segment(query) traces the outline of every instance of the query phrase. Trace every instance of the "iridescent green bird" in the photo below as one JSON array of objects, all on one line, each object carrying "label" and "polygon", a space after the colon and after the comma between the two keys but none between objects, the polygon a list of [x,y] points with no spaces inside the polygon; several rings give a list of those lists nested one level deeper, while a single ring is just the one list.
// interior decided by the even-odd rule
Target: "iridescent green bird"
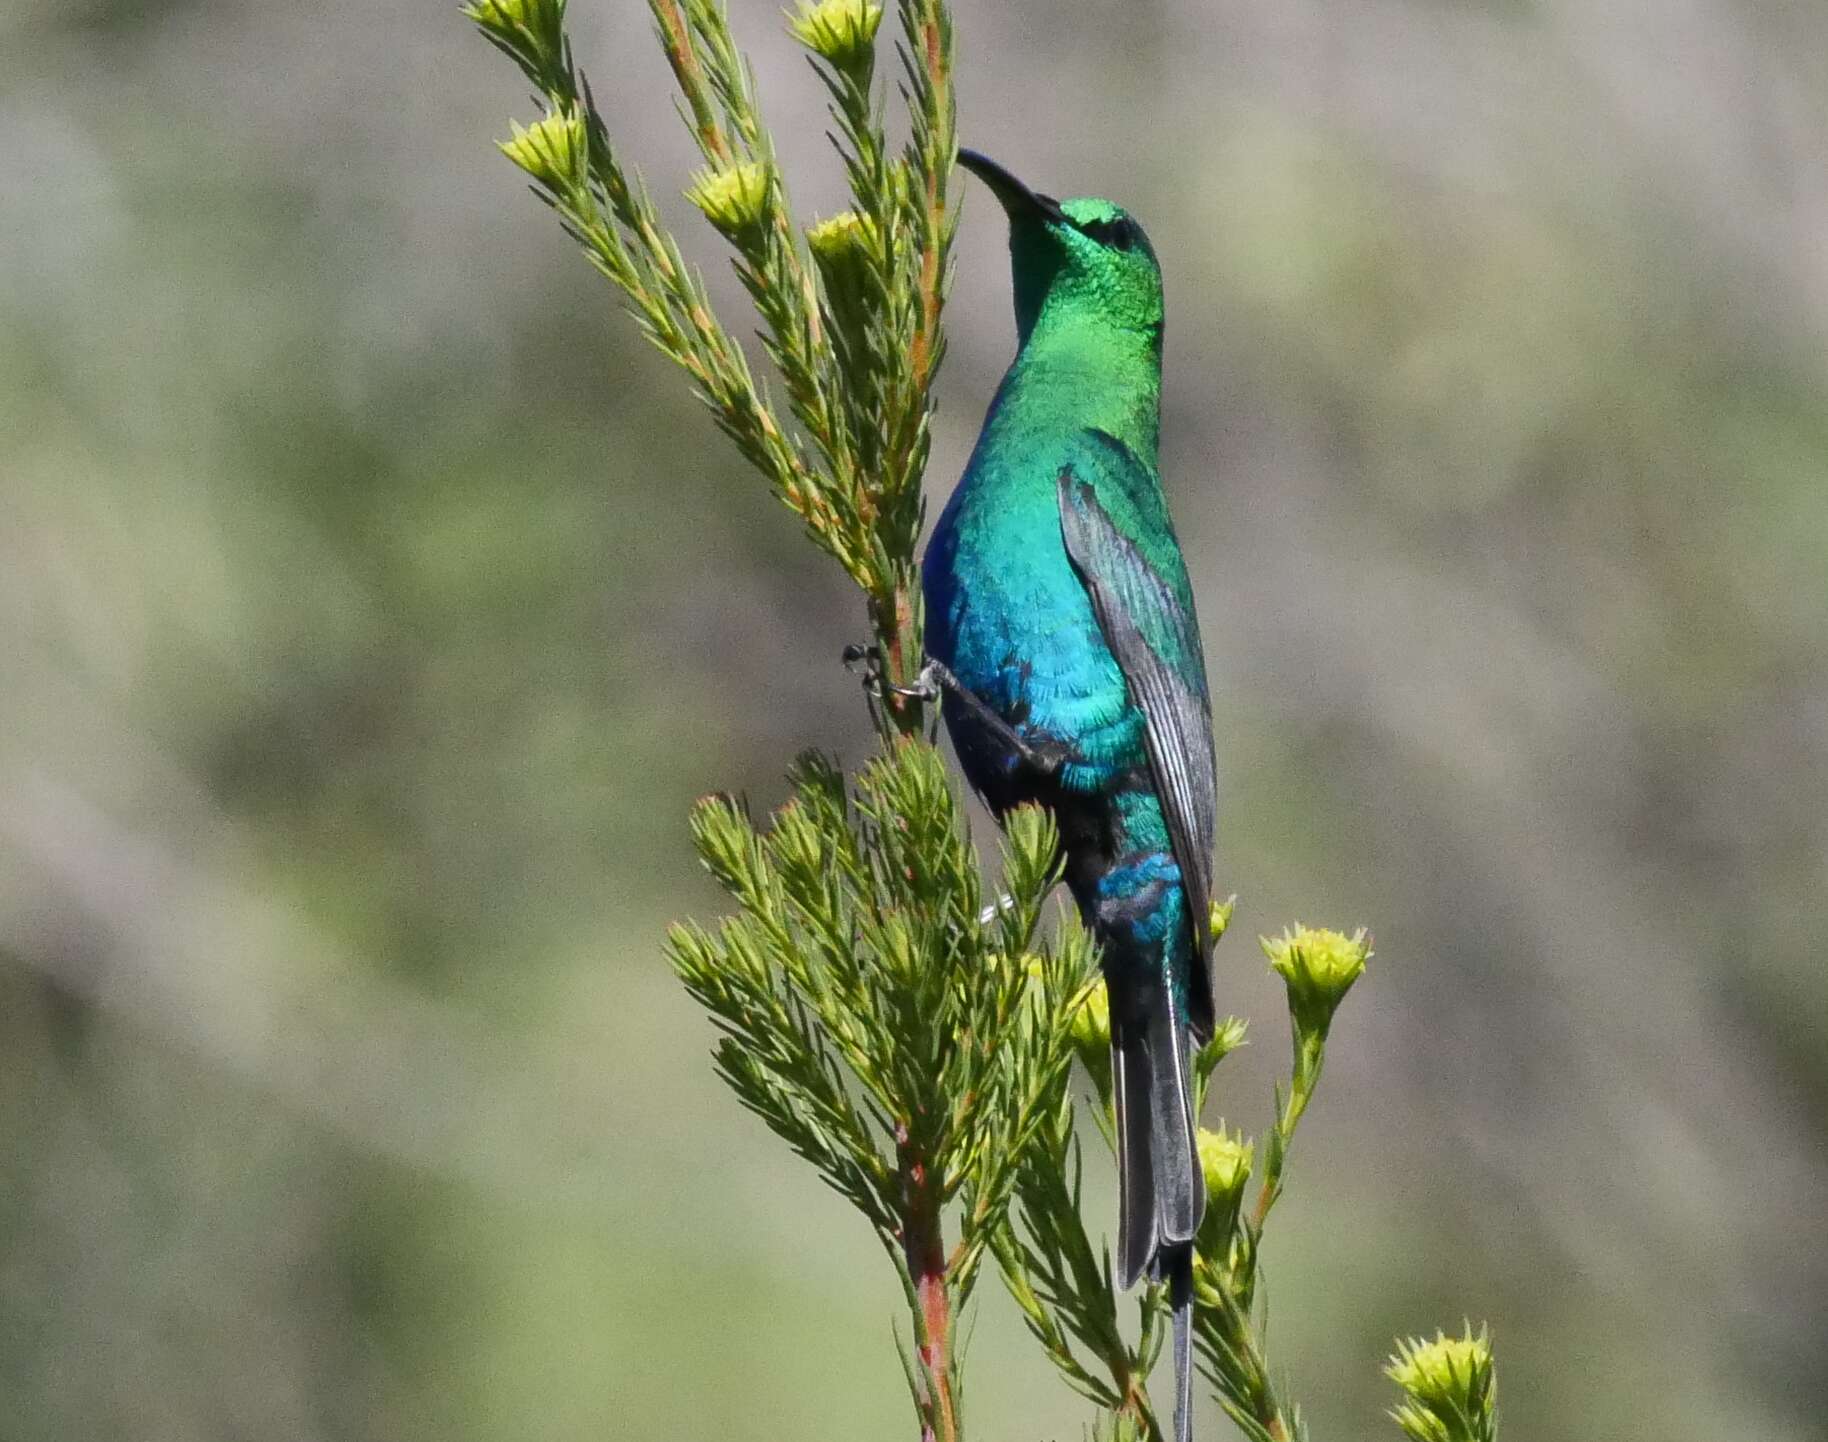
[{"label": "iridescent green bird", "polygon": [[1125,1288],[1148,1272],[1168,1281],[1174,1313],[1177,1439],[1190,1439],[1192,1244],[1206,1201],[1196,1144],[1191,1057],[1215,1024],[1210,972],[1215,773],[1208,687],[1189,579],[1160,484],[1158,454],[1164,304],[1155,252],[1137,223],[1109,201],[1041,196],[980,154],[961,150],[959,160],[987,184],[1008,214],[1019,350],[998,391],[964,475],[939,520],[924,560],[928,652],[944,692],[944,715],[967,778],[997,814],[1029,801],[1051,808],[1063,839],[1067,883],[1101,948],[1110,1005],[1120,1181],[1117,1275]]}]

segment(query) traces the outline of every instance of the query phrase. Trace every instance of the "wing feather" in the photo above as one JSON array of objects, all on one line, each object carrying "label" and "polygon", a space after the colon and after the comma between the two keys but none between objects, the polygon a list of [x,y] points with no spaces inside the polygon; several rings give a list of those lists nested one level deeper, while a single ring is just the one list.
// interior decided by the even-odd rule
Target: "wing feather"
[{"label": "wing feather", "polygon": [[1099,478],[1119,509],[1135,511],[1141,497],[1158,497],[1153,479],[1130,450],[1100,432],[1091,432],[1091,444],[1058,471],[1059,502],[1065,547],[1089,594],[1104,637],[1143,716],[1150,768],[1166,817],[1175,858],[1184,878],[1196,944],[1198,986],[1194,990],[1197,1030],[1209,1036],[1213,1022],[1210,970],[1211,938],[1206,921],[1212,901],[1216,802],[1216,777],[1209,695],[1196,617],[1177,549],[1170,543],[1170,563],[1178,573],[1165,576],[1100,497]]}]

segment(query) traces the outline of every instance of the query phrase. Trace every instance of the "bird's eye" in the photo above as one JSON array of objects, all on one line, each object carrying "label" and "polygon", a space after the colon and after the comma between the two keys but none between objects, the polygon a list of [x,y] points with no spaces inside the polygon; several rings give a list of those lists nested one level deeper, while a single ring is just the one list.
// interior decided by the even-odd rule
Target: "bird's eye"
[{"label": "bird's eye", "polygon": [[1117,251],[1128,251],[1134,248],[1138,239],[1138,230],[1134,223],[1126,217],[1088,222],[1081,226],[1082,232],[1100,244]]}]

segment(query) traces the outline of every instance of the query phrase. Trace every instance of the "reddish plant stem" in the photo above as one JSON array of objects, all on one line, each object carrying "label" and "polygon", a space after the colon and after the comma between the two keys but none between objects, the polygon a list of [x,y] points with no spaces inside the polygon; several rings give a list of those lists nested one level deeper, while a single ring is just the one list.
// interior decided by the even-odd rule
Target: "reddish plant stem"
[{"label": "reddish plant stem", "polygon": [[1122,1398],[1118,1411],[1129,1414],[1153,1442],[1160,1442],[1161,1432],[1148,1396],[1144,1379],[1134,1376],[1126,1365],[1113,1369],[1113,1376]]},{"label": "reddish plant stem", "polygon": [[[924,211],[918,289],[920,306],[919,319],[911,349],[911,370],[916,392],[923,395],[930,381],[934,347],[943,303],[941,257],[946,224],[944,186],[952,159],[949,153],[937,165],[929,155],[924,180]],[[920,25],[921,59],[933,100],[933,122],[942,124],[948,107],[949,61],[937,16],[929,12]],[[950,130],[947,126],[944,142],[950,149]]]},{"label": "reddish plant stem", "polygon": [[733,159],[733,152],[712,107],[702,67],[692,41],[687,21],[675,0],[650,0],[652,11],[661,30],[664,50],[693,116],[694,125],[701,147],[708,158],[728,164]]},{"label": "reddish plant stem", "polygon": [[959,1426],[951,1372],[952,1308],[938,1184],[925,1158],[913,1144],[905,1126],[898,1133],[898,1160],[903,1196],[902,1237],[905,1264],[916,1298],[916,1355],[923,1395],[917,1399],[922,1424],[922,1442],[959,1442]]},{"label": "reddish plant stem", "polygon": [[882,709],[898,734],[905,737],[918,734],[923,720],[923,708],[919,699],[901,694],[894,688],[911,686],[924,660],[912,597],[905,583],[896,585],[886,596],[878,594],[871,597],[872,620],[882,655],[883,678],[888,683],[882,691]]}]

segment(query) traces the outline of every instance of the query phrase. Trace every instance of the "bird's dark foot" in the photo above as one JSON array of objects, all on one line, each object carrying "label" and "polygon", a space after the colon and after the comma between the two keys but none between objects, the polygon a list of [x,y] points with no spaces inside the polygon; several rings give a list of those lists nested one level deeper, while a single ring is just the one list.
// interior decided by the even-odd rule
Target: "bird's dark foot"
[{"label": "bird's dark foot", "polygon": [[862,667],[861,677],[864,689],[873,695],[878,693],[882,669],[882,657],[880,648],[872,644],[853,643],[845,646],[841,654],[841,661],[846,670],[854,674]]},{"label": "bird's dark foot", "polygon": [[861,679],[865,690],[877,699],[887,696],[930,703],[939,699],[941,683],[934,674],[936,670],[945,671],[937,662],[929,661],[911,685],[900,685],[889,682],[884,672],[881,648],[875,645],[854,643],[845,647],[840,657],[846,668],[854,672],[862,666]]},{"label": "bird's dark foot", "polygon": [[893,693],[903,697],[929,703],[940,700],[942,686],[958,687],[956,680],[946,668],[936,661],[928,659],[910,686],[889,688]]}]

